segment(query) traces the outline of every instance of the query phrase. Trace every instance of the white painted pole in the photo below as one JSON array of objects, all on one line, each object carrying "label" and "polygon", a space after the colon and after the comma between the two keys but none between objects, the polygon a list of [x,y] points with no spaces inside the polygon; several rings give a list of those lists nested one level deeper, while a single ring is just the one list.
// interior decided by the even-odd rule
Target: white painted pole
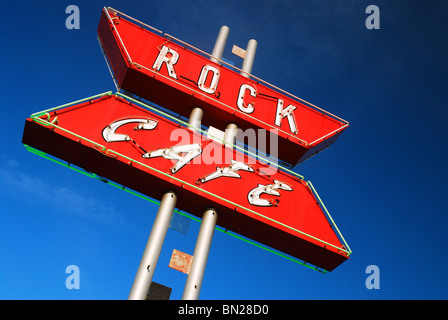
[{"label": "white painted pole", "polygon": [[217,37],[213,50],[211,56],[212,54],[211,60],[214,62],[219,63],[218,59],[221,59],[224,51],[230,29],[226,26],[222,26]]},{"label": "white painted pole", "polygon": [[[222,26],[218,34],[211,56],[210,60],[214,62],[219,63],[218,59],[221,59],[224,51],[228,36],[230,29],[226,26]],[[188,124],[192,126],[191,129],[196,132],[200,131],[197,129],[201,129],[201,123],[204,113],[203,109],[199,107],[194,107],[190,114],[189,121],[188,119]]]},{"label": "white painted pole", "polygon": [[203,110],[199,107],[194,107],[191,112],[190,115],[188,122],[188,124],[192,126],[193,127],[189,127],[195,132],[201,132],[199,131],[201,128],[201,123],[203,116]]},{"label": "white painted pole", "polygon": [[198,300],[203,280],[208,257],[215,228],[217,219],[217,212],[213,209],[209,209],[204,212],[193,256],[192,264],[187,279],[182,298],[184,300]]},{"label": "white painted pole", "polygon": [[138,269],[129,295],[127,300],[145,300],[149,289],[163,244],[175,208],[177,197],[174,192],[166,192],[163,196],[149,237]]},{"label": "white painted pole", "polygon": [[236,142],[237,131],[238,133],[238,127],[237,125],[233,123],[229,123],[226,127],[225,131],[224,136],[225,145],[229,147],[233,148],[233,144],[234,146]]},{"label": "white painted pole", "polygon": [[242,70],[240,74],[246,77],[249,77],[252,71],[254,61],[257,48],[257,41],[253,39],[250,39],[247,45],[246,52],[242,67]]}]

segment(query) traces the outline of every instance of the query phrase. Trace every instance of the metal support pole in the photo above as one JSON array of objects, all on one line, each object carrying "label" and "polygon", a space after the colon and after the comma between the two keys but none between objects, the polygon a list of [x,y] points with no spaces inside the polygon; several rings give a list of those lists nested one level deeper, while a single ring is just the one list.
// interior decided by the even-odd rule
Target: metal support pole
[{"label": "metal support pole", "polygon": [[145,300],[148,291],[152,281],[152,279],[169,225],[171,220],[176,203],[177,197],[175,193],[170,191],[164,194],[161,201],[160,206],[149,237],[138,269],[129,295],[127,300]]},{"label": "metal support pole", "polygon": [[193,256],[193,260],[183,293],[182,300],[198,300],[203,280],[206,265],[209,253],[217,218],[217,212],[213,209],[209,209],[204,212],[201,225],[198,236]]},{"label": "metal support pole", "polygon": [[246,76],[244,77],[249,77],[252,70],[253,65],[257,48],[257,41],[253,39],[252,39],[248,42],[246,50],[246,54],[243,62],[241,75]]},{"label": "metal support pole", "polygon": [[218,59],[221,59],[224,51],[230,29],[226,26],[222,26],[217,37],[213,50],[211,56],[212,54],[211,60],[214,62],[219,63]]},{"label": "metal support pole", "polygon": [[201,129],[201,123],[203,116],[203,110],[199,107],[194,107],[191,112],[188,122],[188,124],[192,126],[191,129],[196,132],[199,132],[198,128],[199,129]]},{"label": "metal support pole", "polygon": [[229,147],[233,148],[233,146],[236,142],[236,138],[238,130],[238,126],[237,125],[233,123],[229,123],[226,127],[224,137],[225,145]]}]

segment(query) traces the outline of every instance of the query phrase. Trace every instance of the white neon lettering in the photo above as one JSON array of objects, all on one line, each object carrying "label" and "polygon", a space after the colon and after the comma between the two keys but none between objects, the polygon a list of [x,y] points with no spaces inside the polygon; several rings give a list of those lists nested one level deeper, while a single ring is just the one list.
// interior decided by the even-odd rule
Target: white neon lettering
[{"label": "white neon lettering", "polygon": [[278,99],[278,101],[275,120],[275,125],[279,126],[280,128],[283,118],[287,117],[291,132],[295,134],[297,134],[298,133],[297,128],[294,117],[293,112],[296,108],[296,107],[292,105],[288,105],[288,107],[284,109],[283,108],[284,103],[282,99]]},{"label": "white neon lettering", "polygon": [[112,122],[109,126],[105,127],[102,132],[103,139],[107,142],[112,142],[129,141],[131,140],[129,136],[124,134],[120,134],[114,133],[119,127],[129,123],[138,123],[138,126],[133,129],[136,130],[152,130],[157,126],[158,122],[154,120],[138,118],[128,118],[130,119],[125,119]]},{"label": "white neon lettering", "polygon": [[240,110],[246,113],[252,113],[254,110],[253,103],[249,103],[248,102],[247,107],[244,102],[244,98],[246,90],[249,90],[252,97],[257,97],[257,94],[256,89],[251,86],[247,84],[243,84],[240,88],[237,100],[237,105]]},{"label": "white neon lettering", "polygon": [[160,71],[162,64],[165,63],[168,71],[169,76],[175,79],[177,79],[177,77],[176,73],[174,69],[174,66],[177,62],[179,58],[179,54],[174,50],[171,48],[164,46],[163,46],[159,53],[155,62],[154,63],[152,68],[158,70],[156,71]]},{"label": "white neon lettering", "polygon": [[[201,73],[198,82],[198,88],[207,93],[211,94],[215,93],[220,77],[220,70],[210,65],[206,65],[202,67]],[[211,86],[207,87],[206,88],[205,83],[208,75],[210,71],[213,73],[210,85]]]},{"label": "white neon lettering", "polygon": [[[176,164],[170,169],[173,174],[180,170],[184,166],[190,161],[202,153],[202,147],[198,144],[191,144],[189,145],[180,145],[148,152],[142,155],[143,158],[163,157],[166,159],[177,160]],[[185,156],[181,154],[186,153]]]},{"label": "white neon lettering", "polygon": [[[133,129],[134,131],[143,130],[152,130],[158,126],[158,121],[145,118],[130,118],[118,120],[113,122],[102,130],[103,139],[107,142],[132,142],[143,152],[142,157],[146,159],[160,157],[170,160],[176,160],[170,170],[173,175],[203,152],[201,145],[200,143],[193,144],[177,145],[148,152],[138,145],[129,135],[116,133],[117,129],[124,125],[134,123],[138,124]],[[263,194],[266,194],[279,197],[281,193],[277,190],[293,191],[293,189],[286,183],[275,180],[273,184],[265,185],[261,184],[249,191],[247,198],[248,202],[252,205],[267,207],[277,206],[279,201],[276,199],[263,199],[259,197]],[[222,177],[237,178],[241,178],[239,171],[243,171],[255,173],[253,167],[241,161],[231,160],[231,165],[223,168],[217,166],[215,171],[199,179],[199,183],[205,183]]]},{"label": "white neon lettering", "polygon": [[239,169],[240,170],[251,172],[254,172],[254,169],[248,165],[242,162],[234,161],[236,160],[231,160],[232,164],[230,166],[223,168],[217,167],[215,172],[212,173],[199,180],[203,183],[204,183],[209,181],[215,179],[222,177],[241,178],[241,177],[238,173]]},{"label": "white neon lettering", "polygon": [[292,191],[293,189],[288,185],[277,180],[274,180],[274,184],[266,185],[258,184],[258,187],[254,188],[248,194],[248,200],[250,204],[258,206],[268,207],[276,205],[278,201],[271,201],[266,199],[262,199],[259,197],[263,194],[267,194],[275,196],[280,196],[280,194],[277,190],[279,189],[287,191]]}]

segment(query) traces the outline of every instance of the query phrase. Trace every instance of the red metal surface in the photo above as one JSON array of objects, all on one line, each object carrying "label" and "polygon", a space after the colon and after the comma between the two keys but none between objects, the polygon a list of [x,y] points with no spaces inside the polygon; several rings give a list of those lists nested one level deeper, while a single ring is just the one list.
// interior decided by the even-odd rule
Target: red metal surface
[{"label": "red metal surface", "polygon": [[347,122],[322,110],[313,107],[259,81],[245,77],[236,72],[211,61],[208,57],[197,53],[185,46],[153,32],[118,15],[112,10],[103,10],[98,28],[98,35],[120,88],[174,111],[188,118],[193,107],[200,106],[206,111],[202,123],[224,130],[226,125],[231,122],[236,123],[243,131],[248,128],[274,130],[278,135],[278,158],[292,165],[299,163],[330,145],[348,126]]},{"label": "red metal surface", "polygon": [[[241,154],[218,143],[199,136],[171,121],[119,97],[113,95],[58,110],[41,117],[59,126],[45,126],[30,119],[26,121],[23,139],[24,143],[157,199],[161,199],[162,194],[171,189],[179,195],[177,207],[199,217],[210,206],[218,211],[218,225],[327,270],[333,269],[348,258],[345,253],[337,249],[343,247],[308,185],[305,181]],[[169,148],[174,147],[180,157],[188,155],[177,148],[197,144],[202,152],[180,167],[181,161],[173,159],[175,154],[168,155]],[[228,171],[233,159],[248,166]],[[78,137],[60,128],[76,133]]]}]

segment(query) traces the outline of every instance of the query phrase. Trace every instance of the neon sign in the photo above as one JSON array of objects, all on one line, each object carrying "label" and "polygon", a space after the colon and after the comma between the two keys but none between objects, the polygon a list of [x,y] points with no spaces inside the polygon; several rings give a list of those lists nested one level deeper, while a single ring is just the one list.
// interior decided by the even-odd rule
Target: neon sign
[{"label": "neon sign", "polygon": [[[217,223],[223,227],[327,270],[331,270],[347,259],[350,253],[328,221],[327,214],[316,198],[314,189],[301,177],[275,167],[196,133],[164,117],[153,108],[148,111],[147,106],[120,94],[103,96],[50,112],[38,114],[27,120],[23,138],[24,143],[93,172],[99,175],[157,199],[164,190],[172,190],[179,194],[179,209],[200,216],[206,207],[213,206],[221,216]],[[218,150],[227,149],[210,161],[207,150]],[[179,137],[179,132],[190,137],[190,141],[173,141],[173,137]]]},{"label": "neon sign", "polygon": [[109,63],[117,84],[120,88],[167,108],[188,118],[193,107],[201,107],[204,111],[203,125],[211,125],[223,131],[228,123],[234,123],[243,130],[251,128],[275,131],[278,135],[279,149],[279,159],[293,166],[303,161],[332,144],[348,126],[348,122],[306,101],[288,93],[255,77],[248,78],[226,67],[223,62],[215,63],[201,51],[169,35],[163,36],[146,25],[134,22],[112,9],[105,9],[102,14],[98,28],[98,38]]}]

